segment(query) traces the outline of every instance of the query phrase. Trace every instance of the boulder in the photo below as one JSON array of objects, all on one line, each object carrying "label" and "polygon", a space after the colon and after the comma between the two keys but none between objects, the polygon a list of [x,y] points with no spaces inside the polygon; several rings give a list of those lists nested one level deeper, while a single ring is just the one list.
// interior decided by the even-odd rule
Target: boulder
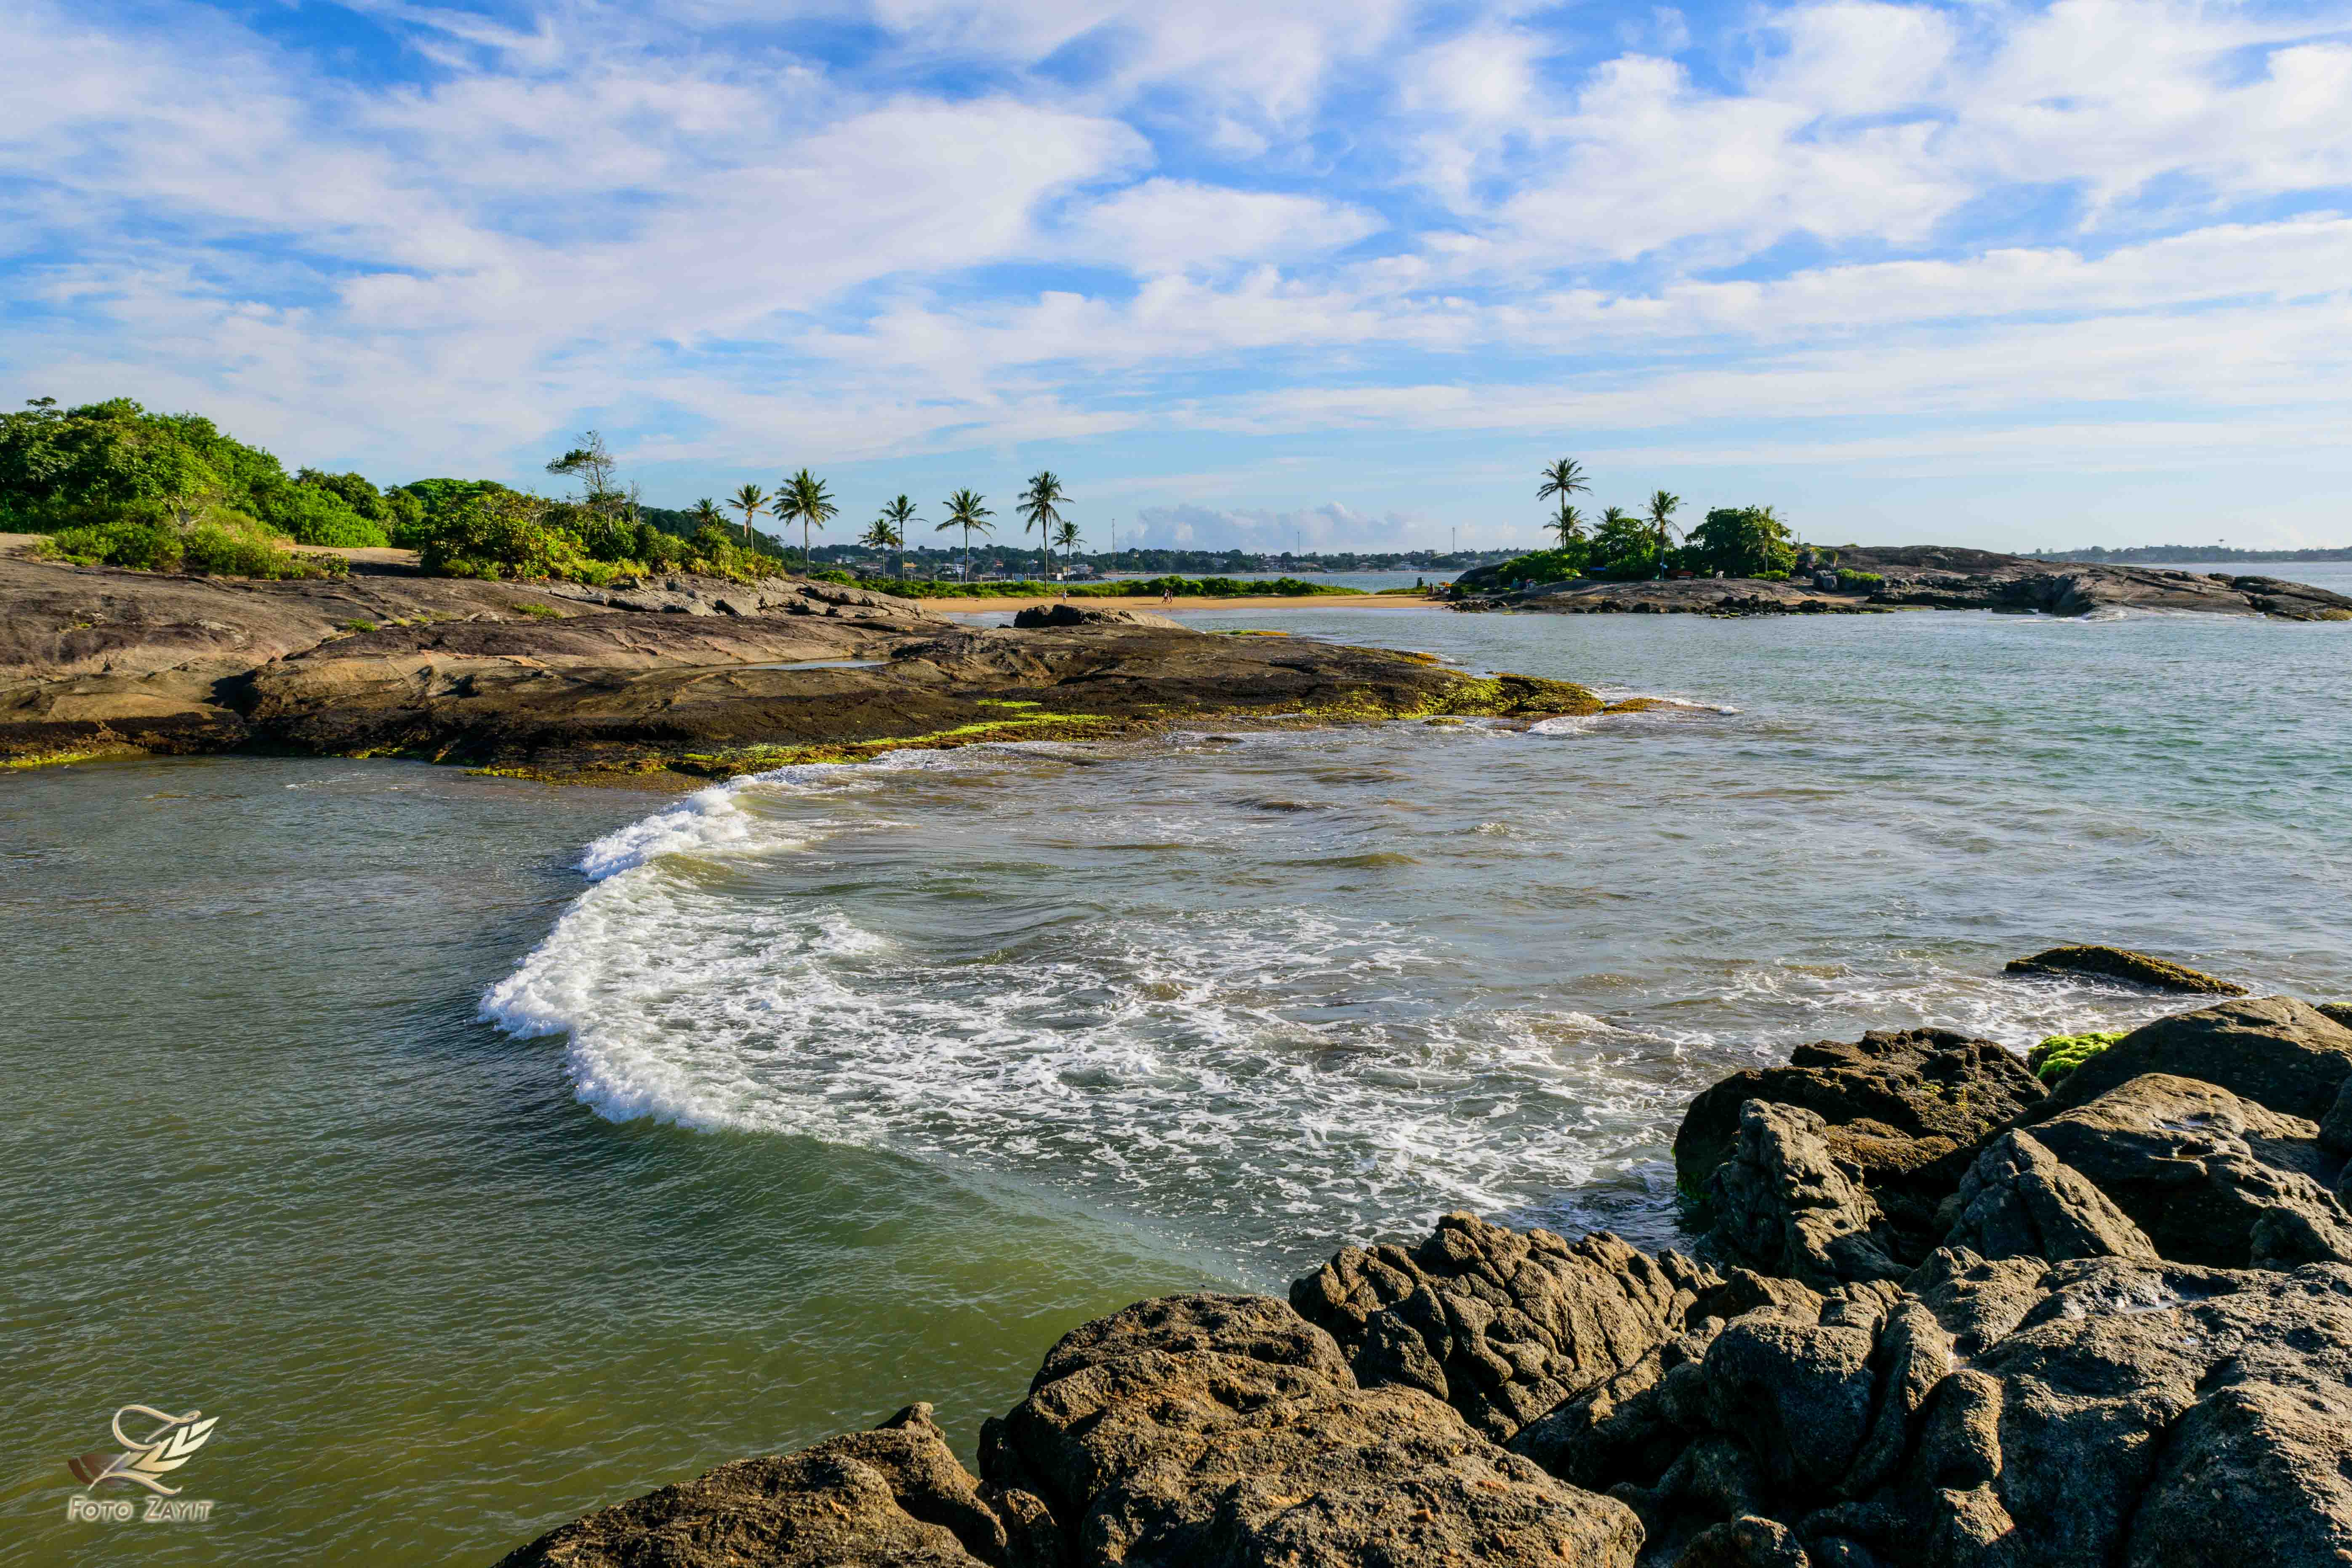
[{"label": "boulder", "polygon": [[503,1558],[499,1568],[732,1568],[754,1563],[782,1568],[890,1568],[917,1564],[952,1568],[1047,1568],[1063,1561],[1061,1540],[1043,1505],[1034,1495],[980,1484],[955,1460],[926,1405],[916,1405],[873,1431],[833,1437],[787,1456],[753,1458],[720,1466],[698,1478],[598,1510],[552,1531]]},{"label": "boulder", "polygon": [[1819,1289],[1843,1282],[1897,1278],[1908,1270],[1895,1257],[1894,1243],[1878,1206],[1861,1182],[1859,1169],[1836,1156],[1825,1139],[1825,1122],[1812,1110],[1754,1100],[1741,1107],[1738,1142],[1732,1159],[1716,1169],[1708,1181],[1709,1241],[1727,1254],[1767,1273],[1785,1276]]},{"label": "boulder", "polygon": [[982,1435],[982,1472],[1001,1488],[1039,1490],[1066,1531],[1074,1564],[1222,1568],[1296,1563],[1334,1568],[1428,1563],[1632,1568],[1643,1534],[1626,1506],[1570,1486],[1480,1436],[1450,1406],[1412,1387],[1360,1388],[1331,1338],[1270,1298],[1190,1296],[1147,1302],[1082,1329],[1054,1350],[1027,1399]]},{"label": "boulder", "polygon": [[2143,952],[2106,946],[2083,945],[2056,947],[2005,964],[2005,973],[2107,979],[2173,993],[2231,995],[2246,995],[2248,988]]},{"label": "boulder", "polygon": [[1945,1030],[1872,1031],[1854,1043],[1823,1041],[1796,1048],[1787,1067],[1738,1072],[1696,1097],[1678,1129],[1674,1147],[1678,1185],[1687,1194],[1703,1196],[1714,1170],[1733,1156],[1742,1107],[1750,1100],[1801,1106],[1822,1118],[1829,1148],[1853,1168],[1915,1259],[1934,1245],[1936,1207],[1953,1191],[1981,1141],[2042,1102],[2048,1092],[2014,1054],[1995,1043]]},{"label": "boulder", "polygon": [[2337,1024],[2352,1028],[2352,1003],[2328,1003],[2316,1005],[2316,1010]]},{"label": "boulder", "polygon": [[[2352,1263],[2352,1218],[2328,1190],[2344,1162],[2321,1147],[2315,1122],[2274,1111],[2206,1081],[2149,1072],[2036,1125],[2031,1136],[2123,1210],[2166,1259],[2233,1268],[2333,1260]],[[1970,1237],[1955,1234],[1954,1244],[1977,1245]],[[2050,1258],[2087,1254],[2044,1251]]]},{"label": "boulder", "polygon": [[2284,996],[2238,1000],[2158,1019],[2089,1058],[2070,1074],[2036,1113],[2034,1121],[2084,1103],[2144,1073],[2166,1073],[2209,1082],[2284,1114],[2315,1121],[2329,1114],[2340,1089],[2352,1073],[2352,1031],[2305,1004]]},{"label": "boulder", "polygon": [[1512,1446],[1580,1485],[1606,1487],[1642,1515],[1656,1563],[1757,1563],[1974,1568],[1979,1565],[2124,1564],[2128,1568],[2341,1563],[2352,1553],[2352,1267],[2314,1264],[2290,1272],[2220,1270],[2120,1258],[1991,1260],[1946,1249],[1905,1283],[1840,1287],[1809,1323],[1802,1303],[1766,1302],[1727,1322],[1709,1318],[1633,1368],[1525,1428]]},{"label": "boulder", "polygon": [[2051,1260],[2095,1257],[2119,1257],[2156,1262],[2160,1255],[2147,1235],[2095,1185],[2059,1160],[2046,1146],[2022,1131],[2002,1134],[1979,1156],[1955,1197],[1956,1218],[1944,1246],[1968,1249],[1989,1259],[2027,1257]]},{"label": "boulder", "polygon": [[1513,1231],[1464,1212],[1441,1217],[1431,1235],[1412,1247],[1348,1247],[1290,1288],[1290,1301],[1300,1316],[1325,1330],[1345,1352],[1361,1386],[1412,1386],[1450,1404],[1475,1427],[1497,1442],[1507,1438],[1527,1421],[1621,1370],[1680,1329],[1695,1293],[1715,1283],[1711,1273],[1672,1251],[1655,1259],[1605,1232],[1571,1244],[1548,1230]]},{"label": "boulder", "polygon": [[1017,612],[1012,625],[1022,629],[1062,628],[1108,626],[1139,626],[1185,631],[1193,630],[1176,619],[1142,611],[1091,605],[1079,605],[1066,601],[1045,605],[1029,605]]}]

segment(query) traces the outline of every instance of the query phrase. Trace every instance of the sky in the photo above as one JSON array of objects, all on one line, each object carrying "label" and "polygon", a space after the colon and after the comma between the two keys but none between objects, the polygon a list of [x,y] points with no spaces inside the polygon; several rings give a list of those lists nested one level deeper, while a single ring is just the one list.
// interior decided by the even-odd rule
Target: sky
[{"label": "sky", "polygon": [[1715,505],[1770,504],[1816,542],[2352,544],[2352,4],[1570,4],[1383,0],[855,0],[436,5],[424,0],[0,0],[0,395],[196,410],[288,460],[397,482],[441,473],[561,488],[539,470],[584,427],[602,429],[651,502],[677,506],[811,467],[843,501],[837,542],[902,490],[935,522],[950,488],[981,489],[1003,519],[1030,473],[1058,472],[1088,543],[1379,549],[1537,543],[1538,469],[1565,455],[1591,472],[1592,508],[1675,491],[1687,521]]}]

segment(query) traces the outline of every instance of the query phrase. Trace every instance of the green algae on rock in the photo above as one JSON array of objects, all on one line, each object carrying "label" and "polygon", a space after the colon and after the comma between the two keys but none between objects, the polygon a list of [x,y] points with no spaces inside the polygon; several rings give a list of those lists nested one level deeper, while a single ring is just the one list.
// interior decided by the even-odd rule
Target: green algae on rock
[{"label": "green algae on rock", "polygon": [[2125,1037],[2128,1031],[2117,1030],[2048,1037],[2028,1050],[2027,1066],[2046,1084],[2054,1086],[2090,1058]]}]

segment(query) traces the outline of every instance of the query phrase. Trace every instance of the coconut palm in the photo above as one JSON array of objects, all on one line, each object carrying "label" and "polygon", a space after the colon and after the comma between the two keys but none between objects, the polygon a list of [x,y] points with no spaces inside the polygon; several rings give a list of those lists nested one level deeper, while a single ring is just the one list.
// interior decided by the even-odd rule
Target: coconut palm
[{"label": "coconut palm", "polygon": [[767,510],[769,497],[757,486],[747,482],[727,501],[729,506],[742,512],[744,520],[744,531],[746,543],[750,543],[751,530],[751,519]]},{"label": "coconut palm", "polygon": [[985,536],[992,534],[992,526],[984,521],[994,514],[982,504],[984,498],[968,488],[953,492],[945,503],[949,510],[949,518],[936,528],[934,531],[945,531],[953,529],[962,530],[964,552],[963,576],[969,580],[971,539],[974,531]]},{"label": "coconut palm", "polygon": [[803,526],[803,574],[811,569],[810,529],[822,531],[829,520],[837,515],[838,509],[824,484],[803,467],[783,483],[773,504],[779,521],[800,521]]},{"label": "coconut palm", "polygon": [[688,515],[698,527],[720,525],[724,521],[723,514],[716,502],[710,498],[698,498],[688,510]]},{"label": "coconut palm", "polygon": [[1556,514],[1552,521],[1547,525],[1547,531],[1555,532],[1559,537],[1560,549],[1566,549],[1574,542],[1582,537],[1584,519],[1579,510],[1563,499],[1559,503]]},{"label": "coconut palm", "polygon": [[1055,532],[1054,543],[1064,550],[1067,560],[1074,555],[1081,542],[1082,537],[1078,527],[1074,521],[1065,521],[1060,524]]},{"label": "coconut palm", "polygon": [[1019,500],[1017,513],[1025,520],[1024,532],[1034,530],[1039,532],[1044,549],[1045,574],[1050,578],[1052,570],[1053,529],[1065,521],[1055,507],[1068,499],[1057,476],[1050,471],[1042,471],[1034,477]]},{"label": "coconut palm", "polygon": [[[867,535],[866,542],[875,543],[886,548],[903,549],[909,524],[917,520],[915,504],[903,492],[883,506],[879,516]],[[902,553],[898,562],[898,576],[905,577],[905,561]]]},{"label": "coconut palm", "polygon": [[1654,491],[1648,504],[1649,521],[1656,536],[1661,578],[1664,574],[1669,535],[1682,531],[1672,521],[1673,513],[1681,503],[1681,498],[1661,489]]},{"label": "coconut palm", "polygon": [[1589,492],[1590,487],[1580,465],[1573,459],[1562,458],[1542,470],[1543,482],[1536,498],[1540,500],[1558,497],[1564,503],[1576,492]]}]

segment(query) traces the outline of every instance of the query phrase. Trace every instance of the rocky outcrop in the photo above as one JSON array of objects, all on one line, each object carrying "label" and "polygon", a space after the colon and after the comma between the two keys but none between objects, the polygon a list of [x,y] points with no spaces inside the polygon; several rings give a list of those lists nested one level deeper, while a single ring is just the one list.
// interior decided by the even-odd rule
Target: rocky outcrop
[{"label": "rocky outcrop", "polygon": [[596,1511],[555,1530],[503,1558],[499,1568],[731,1568],[749,1563],[824,1564],[829,1568],[894,1568],[906,1563],[950,1568],[1054,1568],[1064,1561],[1062,1542],[1035,1496],[982,1484],[955,1460],[927,1405],[916,1405],[873,1431],[830,1438],[788,1456],[755,1458],[720,1466],[698,1479]]},{"label": "rocky outcrop", "polygon": [[2153,989],[2185,994],[2242,995],[2248,993],[2244,986],[2146,953],[2106,946],[2078,945],[2056,947],[2006,963],[2006,973],[2064,976],[2084,976],[2119,981]]},{"label": "rocky outcrop", "polygon": [[2352,1219],[2328,1190],[2345,1162],[2321,1147],[2315,1122],[2273,1111],[2212,1084],[2161,1073],[2139,1075],[2086,1103],[2036,1124],[2032,1137],[2123,1210],[2166,1259],[2225,1268],[2288,1267],[2316,1261],[2352,1262]]},{"label": "rocky outcrop", "polygon": [[1073,604],[1066,601],[1047,605],[1026,606],[1015,614],[1013,624],[1016,628],[1037,629],[1095,626],[1151,626],[1165,629],[1192,630],[1175,618],[1130,609]]},{"label": "rocky outcrop", "polygon": [[1736,1073],[1697,1096],[1685,1113],[1673,1143],[1678,1185],[1687,1195],[1704,1195],[1715,1169],[1731,1157],[1744,1105],[1750,1100],[1801,1106],[1822,1118],[1822,1137],[1832,1157],[1853,1169],[1913,1262],[1941,1235],[1935,1216],[1985,1138],[2041,1103],[2048,1091],[2011,1052],[1994,1043],[1944,1030],[1873,1031],[1853,1043],[1823,1041],[1796,1048],[1787,1067]]},{"label": "rocky outcrop", "polygon": [[2032,1258],[2055,1261],[2084,1258],[2116,1257],[2153,1262],[2161,1255],[2139,1226],[2087,1178],[2061,1161],[2038,1140],[2022,1131],[2010,1131],[1990,1144],[1969,1170],[1953,1201],[1954,1220],[1945,1245],[1993,1259]]},{"label": "rocky outcrop", "polygon": [[2352,1031],[2299,1001],[2281,996],[2235,1001],[2158,1019],[2084,1062],[2060,1084],[2038,1114],[2044,1115],[2083,1105],[2130,1079],[2149,1072],[2200,1079],[2284,1114],[2315,1121],[2328,1115],[2345,1081],[2352,1076]]},{"label": "rocky outcrop", "polygon": [[1516,677],[1475,679],[1419,655],[1293,638],[1212,637],[1135,611],[1055,606],[1039,630],[968,626],[929,615],[914,602],[829,583],[778,578],[750,585],[685,576],[608,585],[488,583],[359,572],[338,581],[233,583],[0,558],[0,759],[35,760],[121,751],[200,752],[250,747],[349,755],[399,754],[547,776],[618,781],[721,777],[801,761],[851,761],[898,747],[1113,736],[1202,718],[1294,722],[1475,713],[1528,716],[1539,696],[1551,711],[1597,711],[1602,704],[1581,687]]},{"label": "rocky outcrop", "polygon": [[1149,1301],[1079,1330],[1054,1348],[1025,1401],[983,1432],[982,1471],[993,1484],[1040,1494],[1061,1527],[1072,1564],[1224,1568],[1274,1564],[1384,1565],[1449,1562],[1555,1567],[1561,1563],[1633,1568],[1642,1531],[1624,1505],[1568,1485],[1479,1436],[1448,1405],[1413,1388],[1359,1386],[1332,1338],[1270,1298],[1194,1296]]},{"label": "rocky outcrop", "polygon": [[1713,1223],[1707,1238],[1725,1252],[1763,1271],[1825,1289],[1843,1282],[1893,1278],[1906,1272],[1879,1206],[1861,1183],[1859,1170],[1831,1150],[1821,1116],[1802,1108],[1754,1100],[1743,1105],[1733,1157],[1711,1173],[1706,1194]]},{"label": "rocky outcrop", "polygon": [[1634,613],[1731,616],[1858,613],[1902,608],[2027,612],[2074,616],[2103,610],[2129,609],[2257,615],[2307,621],[2352,621],[2352,597],[2275,578],[2042,560],[1952,546],[1842,547],[1836,564],[1879,580],[1848,578],[1826,587],[1801,580],[1696,578],[1625,582],[1578,579],[1502,592],[1502,574],[1493,567],[1464,574],[1458,608],[1566,614]]},{"label": "rocky outcrop", "polygon": [[1360,1385],[1412,1387],[1450,1404],[1476,1429],[1499,1442],[1562,1400],[1610,1376],[1678,1331],[1696,1293],[1717,1283],[1712,1274],[1673,1252],[1654,1259],[1605,1232],[1571,1244],[1548,1230],[1517,1232],[1458,1212],[1442,1217],[1430,1236],[1416,1245],[1344,1249],[1323,1268],[1294,1283],[1289,1299],[1299,1315],[1328,1332],[1345,1353]]},{"label": "rocky outcrop", "polygon": [[1727,1542],[1749,1541],[1786,1563],[1958,1568],[1983,1564],[2339,1563],[2352,1535],[2352,1268],[2315,1265],[2290,1273],[2236,1273],[2113,1258],[1990,1261],[1946,1250],[1898,1289],[1860,1286],[1713,1321],[1523,1432],[1512,1446],[1580,1485],[1605,1489],[1642,1514],[1654,1563],[1720,1562]]}]

